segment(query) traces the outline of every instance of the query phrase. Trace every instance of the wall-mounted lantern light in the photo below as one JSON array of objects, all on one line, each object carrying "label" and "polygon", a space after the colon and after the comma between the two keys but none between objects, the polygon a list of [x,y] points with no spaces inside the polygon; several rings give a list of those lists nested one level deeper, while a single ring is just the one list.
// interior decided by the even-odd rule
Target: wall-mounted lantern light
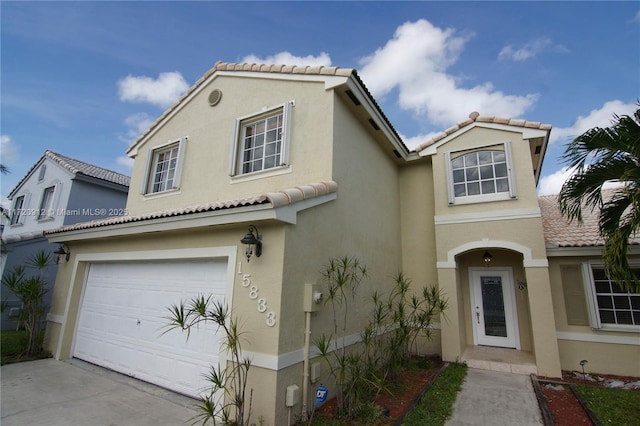
[{"label": "wall-mounted lantern light", "polygon": [[53,254],[57,255],[56,264],[58,264],[60,260],[60,256],[65,256],[65,260],[68,262],[71,254],[69,248],[64,244],[60,244],[58,249],[53,252]]},{"label": "wall-mounted lantern light", "polygon": [[248,233],[241,239],[241,243],[246,246],[245,253],[248,263],[253,253],[255,245],[255,253],[256,257],[260,257],[262,253],[262,237],[259,233],[257,229],[254,225],[250,225],[248,229]]},{"label": "wall-mounted lantern light", "polygon": [[488,251],[484,251],[486,252],[483,255],[483,260],[486,266],[489,267],[493,257]]}]

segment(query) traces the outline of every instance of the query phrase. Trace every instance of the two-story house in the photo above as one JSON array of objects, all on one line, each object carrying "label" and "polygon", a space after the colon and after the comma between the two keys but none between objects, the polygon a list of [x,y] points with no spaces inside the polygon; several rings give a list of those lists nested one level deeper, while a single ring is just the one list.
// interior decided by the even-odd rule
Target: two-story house
[{"label": "two-story house", "polygon": [[[44,236],[44,231],[80,222],[112,216],[124,214],[130,177],[125,175],[90,164],[47,150],[29,170],[7,196],[11,203],[2,232],[3,249],[2,258],[2,274],[3,278],[17,266],[24,265],[39,251],[51,254],[52,261],[58,258],[53,253],[60,245],[50,243]],[[7,288],[2,285],[2,300],[7,302],[2,315],[2,330],[16,328],[14,320],[19,314],[21,303],[14,294],[8,294]],[[45,304],[49,305],[57,271],[57,264],[53,263],[42,272],[49,291],[45,296]]]},{"label": "two-story house", "polygon": [[[565,302],[558,300],[568,279],[571,288],[592,285],[581,266],[584,257],[550,257],[536,186],[552,126],[539,123],[471,114],[469,118],[413,150],[407,148],[354,69],[218,63],[169,108],[127,151],[135,161],[125,216],[61,227],[47,232],[50,242],[66,244],[72,252],[69,260],[60,263],[46,339],[56,359],[76,357],[194,396],[206,384],[200,374],[226,358],[215,330],[204,328],[187,338],[175,330],[165,334],[169,305],[203,292],[225,302],[241,321],[245,335],[244,354],[252,359],[253,416],[262,416],[266,424],[287,424],[288,409],[301,414],[313,404],[313,387],[322,382],[330,387],[327,370],[315,361],[310,341],[333,331],[330,309],[309,299],[322,282],[321,271],[331,257],[354,256],[369,268],[369,278],[360,285],[365,298],[374,291],[389,292],[396,272],[403,271],[418,286],[437,284],[450,303],[435,340],[423,346],[423,353],[440,353],[446,361],[464,360],[475,367],[557,377],[588,351],[601,357],[615,345],[622,355],[616,367],[602,359],[588,364],[594,371],[640,374],[638,323],[594,331],[598,324],[572,325],[560,335],[556,329],[566,322]],[[370,311],[363,299],[353,313],[339,345],[357,344]],[[242,241],[248,232],[261,241],[261,250],[246,251]],[[286,390],[294,384],[301,390],[300,398],[287,406]]]}]

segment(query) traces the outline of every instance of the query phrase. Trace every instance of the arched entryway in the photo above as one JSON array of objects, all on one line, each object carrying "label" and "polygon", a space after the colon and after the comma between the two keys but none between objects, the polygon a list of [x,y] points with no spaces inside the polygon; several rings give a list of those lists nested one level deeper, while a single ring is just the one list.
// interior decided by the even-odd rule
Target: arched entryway
[{"label": "arched entryway", "polygon": [[[464,244],[449,251],[447,262],[438,262],[438,272],[441,289],[449,295],[450,309],[447,320],[443,322],[443,357],[447,360],[462,360],[472,367],[525,374],[539,373],[540,358],[535,355],[554,337],[553,325],[536,316],[534,307],[541,299],[550,306],[549,284],[546,259],[535,259],[528,247],[508,241],[482,240]],[[533,324],[537,322],[544,325],[539,334]],[[533,290],[528,283],[531,279],[535,280]]]}]

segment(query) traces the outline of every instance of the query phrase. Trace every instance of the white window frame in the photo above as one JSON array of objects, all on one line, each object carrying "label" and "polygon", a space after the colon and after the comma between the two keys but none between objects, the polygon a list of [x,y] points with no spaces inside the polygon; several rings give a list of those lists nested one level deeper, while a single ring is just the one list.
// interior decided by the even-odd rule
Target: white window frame
[{"label": "white window frame", "polygon": [[[54,184],[47,186],[43,189],[38,211],[37,216],[37,221],[49,220],[53,219],[54,213],[56,194],[57,196],[57,185]],[[49,193],[50,190],[50,196],[47,196]]]},{"label": "white window frame", "polygon": [[[296,103],[293,101],[289,101],[282,104],[266,108],[262,111],[236,119],[234,132],[233,147],[231,154],[229,174],[232,178],[272,172],[278,172],[289,167],[289,153],[291,134],[291,124],[292,108]],[[241,157],[241,151],[244,147],[243,139],[244,129],[257,121],[276,116],[282,114],[283,117],[281,147],[279,161],[274,167],[266,168],[246,173],[242,171]]]},{"label": "white window frame", "polygon": [[42,182],[44,179],[46,172],[46,164],[42,164],[39,170],[38,181],[38,182]]},{"label": "white window frame", "polygon": [[[447,176],[447,181],[448,203],[452,205],[455,204],[467,204],[483,202],[488,202],[515,199],[517,196],[515,176],[513,170],[513,165],[511,145],[511,141],[507,141],[469,150],[450,152],[445,152],[445,165]],[[507,178],[509,189],[507,192],[499,192],[487,194],[455,196],[453,171],[452,162],[452,156],[456,158],[470,154],[484,151],[504,151],[507,171]]]},{"label": "white window frame", "polygon": [[[595,286],[595,281],[593,273],[593,269],[604,269],[604,263],[597,261],[583,262],[583,276],[587,278],[584,280],[585,290],[585,294],[587,298],[587,302],[591,326],[593,330],[610,331],[628,331],[640,333],[640,324],[636,325],[621,324],[603,323],[601,320],[599,313],[599,307],[597,299],[597,294]],[[633,269],[640,269],[640,263],[634,263],[630,265]],[[621,296],[628,293],[620,293]]]},{"label": "white window frame", "polygon": [[[181,178],[186,148],[186,144],[190,137],[186,136],[179,139],[171,140],[162,145],[149,149],[146,170],[145,178],[141,189],[141,193],[146,196],[151,196],[179,190],[181,186]],[[152,191],[154,184],[154,179],[158,156],[161,153],[174,148],[177,147],[178,151],[176,161],[176,165],[174,171],[173,182],[170,188],[165,188],[160,191]]]},{"label": "white window frame", "polygon": [[[26,215],[24,214],[28,207],[28,202],[30,197],[30,193],[25,193],[15,198],[15,201],[13,202],[13,206],[10,217],[10,226],[18,226],[24,224],[24,220]],[[21,205],[18,209],[17,204],[20,199],[22,199]]]}]

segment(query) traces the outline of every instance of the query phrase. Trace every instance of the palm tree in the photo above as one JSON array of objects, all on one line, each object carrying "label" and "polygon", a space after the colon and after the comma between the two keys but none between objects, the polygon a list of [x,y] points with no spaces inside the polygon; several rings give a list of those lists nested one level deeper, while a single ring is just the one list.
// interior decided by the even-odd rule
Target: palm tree
[{"label": "palm tree", "polygon": [[[640,292],[640,277],[636,277],[631,270],[628,259],[629,240],[635,236],[640,229],[640,108],[632,115],[615,116],[612,126],[604,128],[594,127],[576,138],[567,147],[561,159],[576,171],[563,185],[559,195],[560,212],[571,221],[582,222],[582,208],[599,209],[599,231],[605,242],[603,258],[610,278],[618,283],[622,288],[631,292]],[[614,190],[612,196],[603,199],[602,186],[608,182],[617,182],[622,184]]]},{"label": "palm tree", "polygon": [[3,174],[7,174],[9,171],[8,167],[7,167],[3,164],[0,163],[0,173]]}]

